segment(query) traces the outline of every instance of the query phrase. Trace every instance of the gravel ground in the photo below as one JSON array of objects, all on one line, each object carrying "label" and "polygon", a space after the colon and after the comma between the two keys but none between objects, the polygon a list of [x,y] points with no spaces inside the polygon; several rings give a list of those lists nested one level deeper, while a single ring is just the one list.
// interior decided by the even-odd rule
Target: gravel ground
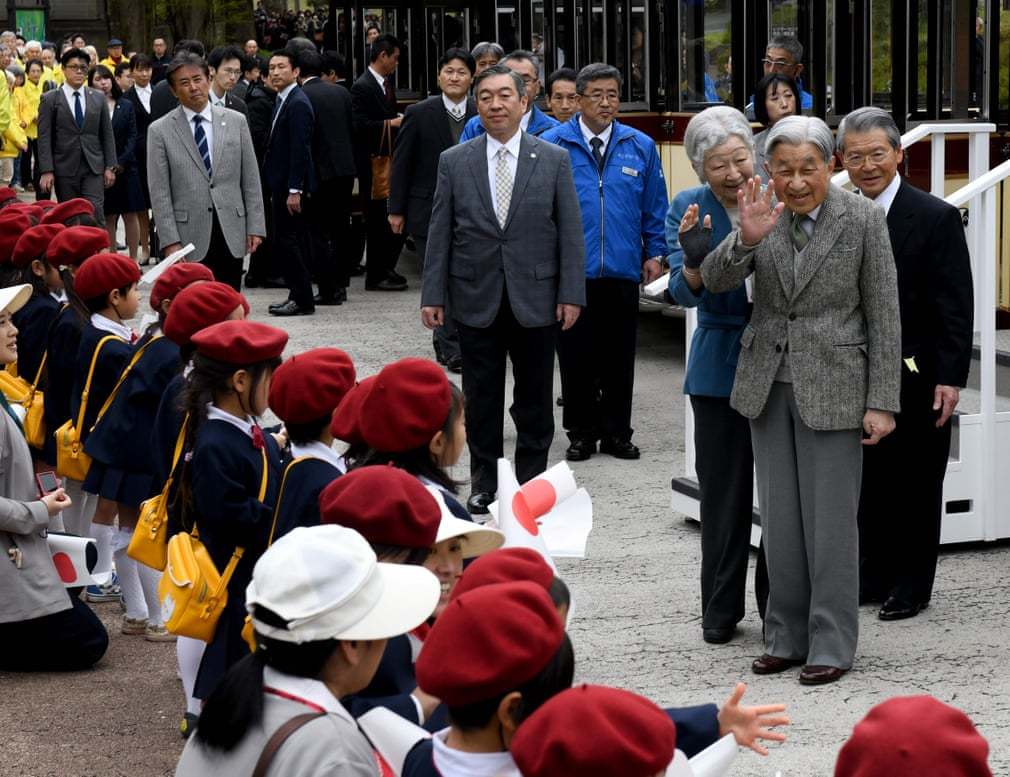
[{"label": "gravel ground", "polygon": [[[641,317],[636,383],[635,440],[644,453],[640,462],[625,462],[601,455],[575,466],[577,478],[593,495],[595,523],[586,560],[559,563],[578,604],[571,632],[577,653],[577,681],[621,685],[666,705],[723,701],[739,679],[749,683],[746,699],[754,703],[785,702],[792,718],[787,740],[765,759],[743,752],[733,773],[758,777],[830,775],[838,748],[871,705],[895,695],[929,693],[966,711],[989,741],[993,774],[1010,774],[1010,682],[1007,678],[1010,584],[1002,575],[1010,562],[1008,545],[980,545],[944,552],[931,608],[911,621],[883,624],[869,608],[862,611],[860,647],[854,670],[836,685],[812,689],[799,686],[795,672],[760,678],[749,673],[749,662],[762,652],[759,621],[753,603],[736,639],[726,646],[709,646],[701,641],[698,582],[700,555],[698,528],[669,509],[669,480],[683,459],[683,323],[654,314]],[[6,743],[0,774],[75,777],[172,774],[182,743],[176,729],[183,702],[172,646],[119,635],[117,605],[96,605],[112,636],[108,654],[93,671],[72,675],[0,675],[4,696],[0,717]],[[352,354],[361,376],[375,373],[384,363],[406,356],[431,356],[430,337],[420,325],[416,258],[406,253],[398,268],[410,279],[411,290],[400,294],[364,293],[361,279],[355,279],[348,304],[282,322],[291,334],[290,353],[322,345],[342,346]],[[250,290],[254,318],[267,321],[266,304],[279,300],[284,292]],[[557,434],[551,461],[562,459],[566,441]],[[506,427],[507,455],[515,438],[510,421]]]}]

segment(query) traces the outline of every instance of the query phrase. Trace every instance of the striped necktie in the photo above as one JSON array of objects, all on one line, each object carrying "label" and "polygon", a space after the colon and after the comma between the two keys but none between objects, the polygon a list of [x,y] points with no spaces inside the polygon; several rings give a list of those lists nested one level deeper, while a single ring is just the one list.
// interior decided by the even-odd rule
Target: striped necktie
[{"label": "striped necktie", "polygon": [[212,176],[212,167],[208,143],[205,131],[202,126],[203,118],[200,114],[193,117],[194,129],[194,139],[199,152],[202,158],[208,174],[208,176]]}]

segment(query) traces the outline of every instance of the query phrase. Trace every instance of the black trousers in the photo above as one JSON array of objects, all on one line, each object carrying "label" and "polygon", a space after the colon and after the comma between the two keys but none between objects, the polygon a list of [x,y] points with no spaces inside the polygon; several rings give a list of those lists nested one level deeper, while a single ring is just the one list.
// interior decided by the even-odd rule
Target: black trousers
[{"label": "black trousers", "polygon": [[345,289],[349,286],[350,272],[359,259],[350,248],[350,223],[351,205],[354,177],[350,176],[321,181],[309,201],[308,216],[311,230],[312,260],[312,270],[319,289],[320,297],[331,298],[335,296],[339,287]]},{"label": "black trousers", "polygon": [[17,622],[0,624],[0,670],[32,672],[43,671],[77,671],[90,668],[102,658],[108,646],[108,635],[102,623],[91,609],[78,598],[71,597],[72,608],[48,616]]},{"label": "black trousers", "polygon": [[30,182],[35,190],[37,200],[51,198],[48,194],[43,195],[39,186],[39,180],[41,176],[39,169],[38,139],[27,139],[28,149],[22,153],[20,160],[20,178],[22,186],[27,186]]},{"label": "black trousers", "polygon": [[860,553],[860,585],[863,593],[883,598],[891,594],[914,603],[928,603],[932,593],[939,548],[943,503],[943,484],[951,443],[951,422],[938,429],[934,426],[940,412],[933,410],[935,381],[909,371],[902,365],[901,410],[897,417],[895,430],[875,446],[864,446],[863,475],[859,514]]},{"label": "black trousers", "polygon": [[258,284],[262,284],[268,279],[279,277],[280,272],[276,268],[276,264],[273,260],[273,239],[274,232],[272,207],[268,207],[271,202],[271,195],[265,184],[261,182],[261,188],[265,209],[266,236],[256,251],[251,256],[249,269],[247,277]]},{"label": "black trousers", "polygon": [[302,213],[290,214],[287,207],[288,192],[274,192],[271,199],[274,231],[273,250],[282,270],[285,285],[289,291],[288,299],[305,308],[314,308],[314,297],[308,262],[311,250],[309,222],[305,210],[308,206],[308,197],[302,196]]},{"label": "black trousers", "polygon": [[362,186],[360,190],[364,192],[363,199],[366,233],[366,282],[370,284],[382,281],[394,270],[403,246],[404,235],[393,234],[388,222],[387,200],[373,200],[367,197],[369,189]]},{"label": "black trousers", "polygon": [[574,326],[559,335],[558,350],[564,403],[563,424],[571,440],[611,438],[627,442],[632,436],[631,419],[637,333],[639,285],[636,281],[610,278],[586,280],[586,304]]},{"label": "black trousers", "polygon": [[475,328],[456,321],[463,365],[463,390],[466,397],[466,420],[473,492],[493,492],[497,491],[497,459],[503,456],[503,432],[506,368],[506,358],[511,359],[514,378],[513,402],[509,411],[517,429],[515,460],[516,475],[521,484],[546,470],[549,450],[554,435],[553,394],[554,353],[557,326],[525,328],[515,320],[507,294],[503,294],[497,316],[488,328]]},{"label": "black trousers", "polygon": [[728,398],[691,395],[690,399],[695,418],[694,440],[697,472],[701,495],[701,550],[702,628],[732,628],[745,616],[746,583],[753,510],[753,456],[749,421],[730,406]]},{"label": "black trousers", "polygon": [[213,217],[211,237],[207,253],[202,262],[213,272],[216,280],[231,286],[237,291],[241,291],[242,271],[242,257],[233,257],[232,250],[228,247],[215,212]]}]

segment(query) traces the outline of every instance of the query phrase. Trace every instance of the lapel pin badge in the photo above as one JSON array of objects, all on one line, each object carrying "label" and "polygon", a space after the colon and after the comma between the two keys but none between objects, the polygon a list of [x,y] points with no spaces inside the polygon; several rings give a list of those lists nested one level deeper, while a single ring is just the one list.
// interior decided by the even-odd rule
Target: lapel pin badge
[{"label": "lapel pin badge", "polygon": [[536,157],[536,153],[531,152],[530,155],[530,157],[535,159]]}]

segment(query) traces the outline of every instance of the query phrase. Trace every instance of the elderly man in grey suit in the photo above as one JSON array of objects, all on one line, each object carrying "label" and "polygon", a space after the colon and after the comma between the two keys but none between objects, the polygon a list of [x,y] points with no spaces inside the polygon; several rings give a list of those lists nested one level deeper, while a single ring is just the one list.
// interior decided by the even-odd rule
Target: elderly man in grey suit
[{"label": "elderly man in grey suit", "polygon": [[[900,394],[900,328],[896,274],[884,213],[870,201],[830,185],[834,165],[832,133],[820,119],[797,116],[784,119],[771,128],[766,144],[770,182],[764,193],[756,177],[738,192],[740,223],[703,262],[700,273],[706,289],[715,292],[729,291],[753,274],[753,313],[741,336],[741,349],[731,399],[731,406],[750,419],[770,587],[765,623],[766,653],[752,663],[755,674],[772,674],[803,663],[800,683],[814,685],[836,681],[852,666],[858,640],[858,513],[863,445],[874,445],[894,429]],[[700,231],[689,209],[681,230]]]},{"label": "elderly man in grey suit", "polygon": [[196,249],[189,259],[206,263],[219,280],[240,290],[243,254],[254,252],[266,234],[264,211],[257,160],[251,136],[244,116],[230,109],[211,105],[208,96],[210,85],[208,67],[203,59],[193,54],[184,54],[169,64],[166,79],[181,104],[150,126],[148,137],[148,176],[152,206],[163,251],[166,256],[190,242]]},{"label": "elderly man in grey suit", "polygon": [[114,168],[117,162],[115,141],[105,95],[84,85],[90,61],[88,54],[80,49],[69,49],[61,58],[65,81],[61,87],[45,93],[40,102],[38,120],[38,139],[40,186],[45,193],[54,189],[59,202],[83,196],[94,205],[96,219],[104,223],[104,189],[115,182]]},{"label": "elderly man in grey suit", "polygon": [[522,132],[519,125],[528,103],[522,78],[503,66],[490,67],[475,79],[474,90],[485,135],[444,151],[440,158],[422,280],[422,321],[430,329],[443,324],[447,306],[459,330],[473,490],[467,505],[471,512],[485,514],[497,488],[496,460],[502,456],[506,361],[511,356],[515,383],[511,413],[517,428],[516,473],[521,483],[544,471],[554,431],[553,408],[554,349],[558,328],[567,329],[574,324],[585,301],[584,250],[580,210],[567,151]]}]

